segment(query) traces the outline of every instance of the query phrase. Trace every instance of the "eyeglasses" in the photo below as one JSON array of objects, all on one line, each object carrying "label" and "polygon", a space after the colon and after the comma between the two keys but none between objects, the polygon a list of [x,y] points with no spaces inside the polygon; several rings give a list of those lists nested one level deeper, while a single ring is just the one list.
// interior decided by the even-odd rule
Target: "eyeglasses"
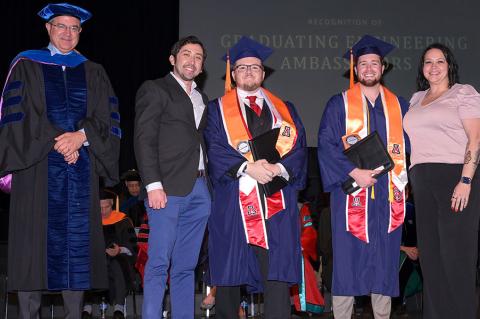
[{"label": "eyeglasses", "polygon": [[247,65],[245,64],[239,64],[241,65],[237,65],[234,69],[235,70],[242,73],[247,72],[247,70],[249,70],[256,73],[260,72],[264,70],[263,66],[256,64]]},{"label": "eyeglasses", "polygon": [[82,29],[81,27],[76,25],[68,26],[64,24],[54,24],[50,22],[48,23],[54,27],[58,28],[61,32],[65,32],[65,31],[69,30],[73,33],[80,33]]}]

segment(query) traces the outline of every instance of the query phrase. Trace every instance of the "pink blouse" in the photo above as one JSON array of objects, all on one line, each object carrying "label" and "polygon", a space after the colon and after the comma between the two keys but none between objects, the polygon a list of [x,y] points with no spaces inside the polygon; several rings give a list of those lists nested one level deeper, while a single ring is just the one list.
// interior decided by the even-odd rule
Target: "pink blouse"
[{"label": "pink blouse", "polygon": [[468,140],[461,119],[480,118],[480,94],[470,85],[455,84],[441,96],[429,104],[422,106],[421,104],[428,90],[416,92],[412,97],[410,101],[410,107],[404,118],[403,124],[405,130],[409,137],[411,145],[411,167],[417,164],[424,163],[438,163],[463,164],[465,155],[466,145]]}]

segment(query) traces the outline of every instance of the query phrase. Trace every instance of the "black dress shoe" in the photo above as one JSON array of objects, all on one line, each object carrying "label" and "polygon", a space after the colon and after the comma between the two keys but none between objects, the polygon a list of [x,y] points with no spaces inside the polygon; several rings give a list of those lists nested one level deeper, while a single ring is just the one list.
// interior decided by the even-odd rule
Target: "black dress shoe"
[{"label": "black dress shoe", "polygon": [[82,314],[82,319],[92,319],[92,314],[86,311],[83,311]]},{"label": "black dress shoe", "polygon": [[114,312],[113,315],[113,319],[125,319],[125,317],[123,313],[124,312],[122,312],[118,310]]}]

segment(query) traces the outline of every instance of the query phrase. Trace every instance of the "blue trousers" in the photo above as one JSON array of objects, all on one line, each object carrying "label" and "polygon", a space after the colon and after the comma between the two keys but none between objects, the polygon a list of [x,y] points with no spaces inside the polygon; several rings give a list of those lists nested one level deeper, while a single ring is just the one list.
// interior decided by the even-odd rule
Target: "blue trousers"
[{"label": "blue trousers", "polygon": [[198,256],[211,206],[211,199],[205,177],[198,177],[192,191],[187,195],[182,197],[176,196],[167,196],[167,203],[164,209],[152,209],[146,204],[150,230],[148,244],[148,260],[146,264],[144,279],[144,296],[142,312],[142,318],[149,319],[162,319],[162,305],[168,274],[170,274],[170,290],[172,317],[176,319],[194,319],[194,271],[198,261]]}]

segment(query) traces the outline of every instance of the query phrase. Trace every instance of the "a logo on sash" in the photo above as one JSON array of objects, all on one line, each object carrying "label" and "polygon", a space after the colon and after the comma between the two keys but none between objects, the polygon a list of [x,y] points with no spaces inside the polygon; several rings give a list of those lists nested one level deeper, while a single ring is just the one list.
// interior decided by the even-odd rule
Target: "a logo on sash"
[{"label": "a logo on sash", "polygon": [[360,197],[354,197],[353,200],[352,205],[353,207],[357,207],[361,206]]},{"label": "a logo on sash", "polygon": [[290,128],[289,126],[285,126],[283,131],[281,135],[283,136],[290,137]]},{"label": "a logo on sash", "polygon": [[393,196],[395,201],[397,202],[401,202],[403,199],[403,195],[401,191],[395,186],[394,185],[393,192]]},{"label": "a logo on sash", "polygon": [[401,151],[400,150],[400,145],[398,144],[393,144],[392,151],[393,155],[394,154],[400,155]]},{"label": "a logo on sash", "polygon": [[249,152],[250,150],[250,149],[249,145],[247,141],[240,141],[237,145],[237,149],[241,154],[245,154]]},{"label": "a logo on sash", "polygon": [[354,145],[356,143],[360,140],[360,137],[358,135],[354,134],[352,135],[350,135],[346,137],[346,143],[350,146]]},{"label": "a logo on sash", "polygon": [[257,212],[254,206],[252,205],[248,205],[247,208],[247,215],[252,216],[256,215],[257,213]]}]

